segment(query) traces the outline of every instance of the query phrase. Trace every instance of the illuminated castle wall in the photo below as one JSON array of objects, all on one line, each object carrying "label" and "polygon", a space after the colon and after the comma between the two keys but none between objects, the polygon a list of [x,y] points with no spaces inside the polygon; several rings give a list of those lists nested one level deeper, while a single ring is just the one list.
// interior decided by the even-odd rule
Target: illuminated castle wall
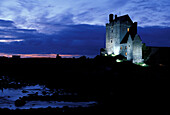
[{"label": "illuminated castle wall", "polygon": [[113,14],[110,14],[109,17],[109,23],[106,24],[106,46],[105,51],[104,53],[108,55],[115,54],[113,55],[118,55],[120,54],[126,57],[128,61],[129,60],[132,60],[134,64],[135,63],[138,63],[143,61],[142,58],[142,41],[140,37],[137,33],[137,22],[134,22],[134,24],[128,15],[121,16],[119,17],[118,18],[116,14],[114,20],[113,18]]}]

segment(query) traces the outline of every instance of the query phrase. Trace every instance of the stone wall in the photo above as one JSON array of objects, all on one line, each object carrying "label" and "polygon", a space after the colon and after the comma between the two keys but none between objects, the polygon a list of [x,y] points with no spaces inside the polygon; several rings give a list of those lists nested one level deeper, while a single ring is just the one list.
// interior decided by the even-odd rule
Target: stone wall
[{"label": "stone wall", "polygon": [[124,56],[125,57],[127,57],[127,44],[125,43],[123,44],[121,44],[120,49],[120,54]]},{"label": "stone wall", "polygon": [[129,36],[127,43],[127,60],[132,60],[133,58],[133,42],[131,36]]},{"label": "stone wall", "polygon": [[133,63],[139,63],[143,61],[142,58],[142,42],[139,36],[139,35],[136,34],[136,35],[133,42]]},{"label": "stone wall", "polygon": [[122,41],[122,40],[128,31],[128,27],[130,30],[130,27],[133,25],[127,21],[127,22],[120,23],[120,41]]},{"label": "stone wall", "polygon": [[107,24],[106,25],[106,46],[107,52],[108,54],[112,54],[114,51],[114,41],[113,37],[114,39],[113,34],[113,27],[111,23]]}]

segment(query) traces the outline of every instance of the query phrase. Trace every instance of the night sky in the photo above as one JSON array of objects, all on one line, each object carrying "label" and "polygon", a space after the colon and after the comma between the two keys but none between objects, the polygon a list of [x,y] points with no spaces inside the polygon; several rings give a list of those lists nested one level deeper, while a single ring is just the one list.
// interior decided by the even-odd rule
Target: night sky
[{"label": "night sky", "polygon": [[83,55],[90,57],[94,57],[100,53],[100,48],[105,47],[105,24],[108,23],[108,15],[111,13],[116,14],[119,16],[123,15],[128,14],[132,20],[138,22],[138,32],[141,38],[146,45],[153,46],[159,46],[170,47],[170,0],[0,0],[0,55],[9,56],[13,54],[19,54],[24,57],[40,56],[44,56],[55,57],[54,53],[55,54],[60,54],[64,57]]}]

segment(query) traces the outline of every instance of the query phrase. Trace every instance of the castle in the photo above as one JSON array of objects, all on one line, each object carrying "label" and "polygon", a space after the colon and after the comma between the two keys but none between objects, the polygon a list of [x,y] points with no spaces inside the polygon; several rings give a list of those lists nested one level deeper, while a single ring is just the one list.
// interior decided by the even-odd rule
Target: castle
[{"label": "castle", "polygon": [[131,61],[131,59],[133,63],[139,63],[143,61],[142,56],[142,41],[140,37],[137,33],[137,22],[133,22],[128,15],[124,15],[124,16],[117,17],[117,14],[113,20],[113,14],[110,14],[109,17],[109,23],[106,24],[106,48],[100,53],[106,56],[107,55],[121,55],[127,58],[127,60]]}]

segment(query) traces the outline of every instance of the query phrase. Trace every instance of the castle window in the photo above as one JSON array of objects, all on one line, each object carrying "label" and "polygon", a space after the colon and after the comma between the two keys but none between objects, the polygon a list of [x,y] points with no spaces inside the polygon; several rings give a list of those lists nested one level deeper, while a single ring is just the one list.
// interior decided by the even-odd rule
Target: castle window
[{"label": "castle window", "polygon": [[127,52],[125,54],[127,57]]},{"label": "castle window", "polygon": [[129,32],[129,28],[127,28],[127,32]]},{"label": "castle window", "polygon": [[112,39],[111,42],[112,44]]},{"label": "castle window", "polygon": [[113,29],[112,32],[113,34]]},{"label": "castle window", "polygon": [[124,48],[127,49],[127,46]]},{"label": "castle window", "polygon": [[122,45],[120,49],[122,50]]}]

